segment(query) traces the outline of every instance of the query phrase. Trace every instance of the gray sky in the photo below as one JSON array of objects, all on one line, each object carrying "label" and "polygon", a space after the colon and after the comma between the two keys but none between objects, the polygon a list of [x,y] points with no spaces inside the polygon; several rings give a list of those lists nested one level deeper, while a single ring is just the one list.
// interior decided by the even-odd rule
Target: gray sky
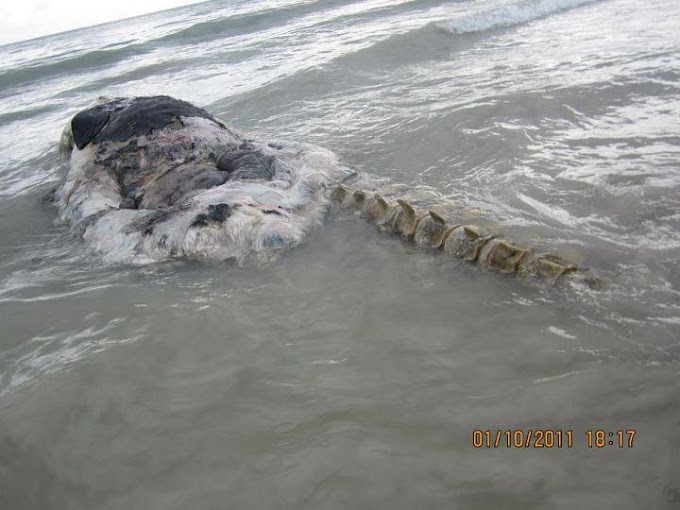
[{"label": "gray sky", "polygon": [[11,0],[0,5],[0,44],[18,41],[115,20],[199,2],[205,0],[106,0],[102,2],[98,2],[91,0]]}]

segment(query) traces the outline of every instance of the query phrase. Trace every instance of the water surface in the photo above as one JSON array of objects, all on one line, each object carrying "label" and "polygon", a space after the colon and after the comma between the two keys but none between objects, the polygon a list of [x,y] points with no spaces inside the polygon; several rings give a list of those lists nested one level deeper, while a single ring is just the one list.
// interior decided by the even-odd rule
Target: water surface
[{"label": "water surface", "polygon": [[[418,1],[214,1],[3,47],[0,69],[0,405],[0,507],[13,508],[455,508],[466,509],[679,508],[680,499],[680,4],[671,0],[536,0]],[[429,186],[500,224],[517,242],[562,253],[601,272],[611,283],[602,290],[538,289],[412,250],[356,221],[333,222],[276,264],[263,268],[180,261],[143,267],[106,266],[84,250],[41,199],[66,173],[55,146],[65,121],[97,96],[168,94],[185,99],[258,136],[312,142],[334,150],[352,168],[413,186]],[[472,430],[547,429],[573,430],[573,447],[560,449],[472,448]],[[637,429],[633,448],[588,448],[585,432]]]}]

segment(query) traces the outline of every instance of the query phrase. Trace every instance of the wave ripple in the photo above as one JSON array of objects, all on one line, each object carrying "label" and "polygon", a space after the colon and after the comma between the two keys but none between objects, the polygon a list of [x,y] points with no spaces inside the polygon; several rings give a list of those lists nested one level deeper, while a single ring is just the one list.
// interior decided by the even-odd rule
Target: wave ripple
[{"label": "wave ripple", "polygon": [[466,16],[437,23],[439,27],[452,34],[460,34],[473,33],[519,25],[525,23],[580,6],[596,2],[600,0],[526,0]]}]

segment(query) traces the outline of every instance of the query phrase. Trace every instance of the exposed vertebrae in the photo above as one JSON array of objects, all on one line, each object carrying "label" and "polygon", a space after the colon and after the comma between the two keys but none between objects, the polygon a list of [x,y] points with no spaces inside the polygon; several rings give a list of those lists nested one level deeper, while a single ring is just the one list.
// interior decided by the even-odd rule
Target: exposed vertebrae
[{"label": "exposed vertebrae", "polygon": [[418,211],[412,203],[404,199],[388,200],[376,192],[350,188],[339,184],[331,190],[330,197],[337,212],[351,212],[376,225],[380,232],[395,236],[424,250],[473,263],[480,267],[502,273],[515,274],[532,283],[557,284],[566,279],[592,287],[601,286],[602,280],[587,269],[580,268],[553,253],[538,253],[532,249],[519,247],[500,235],[485,228],[467,224],[463,221],[450,221],[442,214],[434,210]]}]

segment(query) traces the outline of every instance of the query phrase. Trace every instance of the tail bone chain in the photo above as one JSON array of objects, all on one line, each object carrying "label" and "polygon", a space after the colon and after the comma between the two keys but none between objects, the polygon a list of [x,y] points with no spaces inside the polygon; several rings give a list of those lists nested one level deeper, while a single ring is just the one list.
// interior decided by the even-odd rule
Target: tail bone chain
[{"label": "tail bone chain", "polygon": [[377,193],[359,189],[353,190],[343,185],[338,185],[331,190],[330,195],[335,210],[339,212],[354,211],[363,219],[376,225],[380,232],[397,236],[403,241],[414,245],[423,250],[466,261],[486,269],[508,274],[514,274],[531,283],[553,285],[567,281],[597,289],[603,285],[603,280],[588,269],[581,268],[552,253],[537,253],[533,250],[519,247],[497,234],[490,232],[485,228],[459,223],[448,222],[446,218],[434,210],[419,211],[408,201],[401,199],[391,202]]}]

